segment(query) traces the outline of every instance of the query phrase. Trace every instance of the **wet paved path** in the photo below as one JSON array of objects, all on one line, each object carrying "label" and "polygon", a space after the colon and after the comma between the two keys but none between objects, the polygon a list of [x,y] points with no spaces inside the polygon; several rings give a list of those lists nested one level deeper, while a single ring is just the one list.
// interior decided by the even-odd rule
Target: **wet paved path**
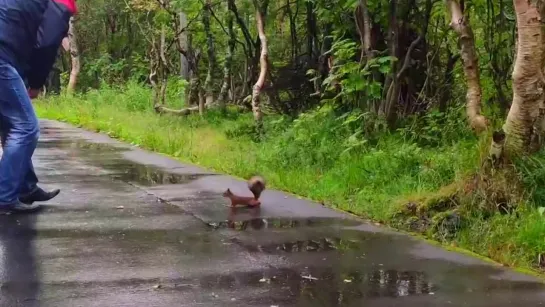
[{"label": "wet paved path", "polygon": [[30,216],[14,215],[0,218],[0,306],[310,306],[538,306],[545,303],[545,287],[532,278],[464,256],[437,248],[406,236],[385,231],[314,204],[268,190],[263,194],[263,209],[230,211],[220,193],[227,187],[239,192],[247,192],[245,183],[191,166],[182,165],[168,158],[130,147],[103,136],[51,121],[42,121],[42,136],[34,161],[43,186],[49,188],[62,187],[62,193],[48,204],[48,208],[37,215]]}]

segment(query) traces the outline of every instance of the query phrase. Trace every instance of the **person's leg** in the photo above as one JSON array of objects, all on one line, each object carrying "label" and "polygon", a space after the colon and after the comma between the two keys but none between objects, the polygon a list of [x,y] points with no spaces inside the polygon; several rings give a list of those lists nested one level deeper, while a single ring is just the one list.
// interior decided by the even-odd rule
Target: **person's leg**
[{"label": "person's leg", "polygon": [[23,82],[15,68],[8,64],[0,63],[0,119],[6,129],[2,129],[5,134],[5,143],[3,147],[3,154],[0,160],[0,205],[4,209],[8,208],[18,210],[33,210],[39,207],[35,205],[26,205],[21,203],[18,198],[20,189],[26,175],[29,170],[31,158],[36,147],[39,135],[39,127],[37,118]]},{"label": "person's leg", "polygon": [[[50,200],[55,197],[60,193],[60,189],[55,189],[48,192],[37,186],[39,181],[35,172],[33,165],[32,160],[30,160],[29,165],[29,169],[22,184],[20,188],[19,195],[19,200],[26,204],[31,204],[36,201],[46,201]],[[3,121],[0,124],[0,138],[2,149],[4,147],[8,129],[9,131],[9,126],[5,125]]]},{"label": "person's leg", "polygon": [[29,195],[37,191],[38,189],[38,179],[35,173],[34,168],[32,162],[32,160],[30,160],[28,170],[21,185],[19,192],[20,197]]}]

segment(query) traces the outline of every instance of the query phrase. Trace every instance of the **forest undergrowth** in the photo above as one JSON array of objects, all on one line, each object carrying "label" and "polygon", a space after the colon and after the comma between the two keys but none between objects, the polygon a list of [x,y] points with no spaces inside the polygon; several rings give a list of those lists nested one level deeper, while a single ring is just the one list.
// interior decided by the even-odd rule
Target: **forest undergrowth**
[{"label": "forest undergrowth", "polygon": [[[542,268],[541,254],[545,252],[545,207],[545,158],[543,152],[498,172],[484,167],[490,136],[476,137],[468,128],[463,107],[450,109],[450,113],[429,112],[423,117],[406,120],[402,129],[392,132],[381,129],[381,123],[364,112],[352,111],[346,115],[326,106],[293,119],[271,115],[265,116],[266,137],[257,141],[252,133],[253,119],[251,114],[229,109],[226,115],[210,109],[203,117],[196,115],[181,117],[156,114],[150,104],[152,91],[130,81],[124,89],[106,87],[76,96],[60,95],[39,99],[35,104],[38,115],[43,118],[59,120],[100,132],[133,144],[220,172],[244,178],[256,173],[265,175],[270,187],[299,195],[398,229],[422,235],[448,246],[462,248],[492,259],[504,265],[540,272]],[[180,107],[179,93],[174,90],[168,94],[171,107]]]}]

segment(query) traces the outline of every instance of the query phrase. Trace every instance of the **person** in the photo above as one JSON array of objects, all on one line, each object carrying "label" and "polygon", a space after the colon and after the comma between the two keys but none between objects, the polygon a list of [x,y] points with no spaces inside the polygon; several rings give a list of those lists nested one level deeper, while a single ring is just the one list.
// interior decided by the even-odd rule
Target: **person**
[{"label": "person", "polygon": [[[56,196],[61,191],[46,192],[37,185],[38,181],[32,162],[32,158],[39,136],[39,123],[30,100],[38,96],[55,61],[62,39],[67,35],[70,19],[77,11],[75,0],[0,0],[0,120],[2,131],[3,154],[0,160],[0,212],[32,212],[42,207],[34,202],[48,200]],[[25,84],[25,78],[28,84],[28,90]]]}]

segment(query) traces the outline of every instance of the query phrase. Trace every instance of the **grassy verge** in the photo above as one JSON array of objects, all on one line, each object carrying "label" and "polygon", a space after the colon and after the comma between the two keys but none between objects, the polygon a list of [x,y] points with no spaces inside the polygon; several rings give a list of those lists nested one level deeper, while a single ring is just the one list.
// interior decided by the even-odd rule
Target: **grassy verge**
[{"label": "grassy verge", "polygon": [[341,120],[330,112],[323,111],[306,114],[293,122],[281,117],[269,118],[266,123],[268,138],[261,142],[254,142],[249,132],[252,121],[251,115],[229,111],[227,115],[210,112],[204,116],[177,117],[156,115],[150,107],[150,91],[131,84],[122,91],[107,88],[87,94],[83,97],[54,97],[35,102],[39,117],[65,121],[88,129],[107,133],[114,137],[176,158],[221,172],[246,178],[255,173],[264,174],[271,187],[323,202],[327,205],[406,230],[415,230],[411,225],[422,221],[413,215],[400,214],[413,202],[418,210],[438,211],[430,217],[424,235],[445,244],[461,247],[504,264],[529,269],[538,269],[537,257],[545,250],[545,224],[539,210],[532,205],[540,194],[538,186],[545,182],[545,171],[536,172],[540,167],[529,167],[521,173],[520,180],[531,193],[519,200],[517,214],[484,214],[479,206],[483,199],[467,192],[465,198],[455,198],[480,167],[480,148],[485,148],[486,140],[478,140],[461,127],[466,126],[462,115],[446,119],[425,118],[396,133],[367,134],[366,138],[353,136],[353,120],[345,118]]}]

